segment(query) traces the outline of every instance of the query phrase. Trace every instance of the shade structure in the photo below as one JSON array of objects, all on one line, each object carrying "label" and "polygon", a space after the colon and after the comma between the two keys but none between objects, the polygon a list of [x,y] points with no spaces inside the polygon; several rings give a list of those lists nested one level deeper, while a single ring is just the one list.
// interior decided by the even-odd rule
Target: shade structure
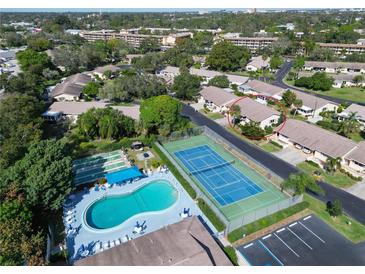
[{"label": "shade structure", "polygon": [[124,169],[114,172],[106,174],[105,177],[108,183],[110,184],[114,184],[123,182],[129,180],[137,178],[140,178],[144,176],[139,170],[136,166],[132,166],[134,167]]}]

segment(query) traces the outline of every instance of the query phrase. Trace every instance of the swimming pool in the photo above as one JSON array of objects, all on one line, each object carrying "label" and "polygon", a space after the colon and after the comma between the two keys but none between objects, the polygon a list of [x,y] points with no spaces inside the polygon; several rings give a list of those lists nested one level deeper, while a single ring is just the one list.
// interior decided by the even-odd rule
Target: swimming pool
[{"label": "swimming pool", "polygon": [[121,224],[133,216],[146,212],[155,212],[164,210],[172,206],[176,201],[178,197],[178,192],[167,180],[155,180],[140,188],[128,194],[116,195],[110,195],[98,200],[93,203],[86,209],[84,219],[89,227],[100,230],[113,228]]}]

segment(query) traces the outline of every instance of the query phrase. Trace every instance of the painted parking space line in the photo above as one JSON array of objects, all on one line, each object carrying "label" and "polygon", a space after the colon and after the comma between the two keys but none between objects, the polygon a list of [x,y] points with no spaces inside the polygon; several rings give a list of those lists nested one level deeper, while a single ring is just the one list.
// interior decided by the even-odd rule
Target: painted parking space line
[{"label": "painted parking space line", "polygon": [[262,238],[264,240],[272,236],[272,234],[269,234],[265,236]]},{"label": "painted parking space line", "polygon": [[304,244],[311,250],[313,250],[313,248],[308,244],[294,232],[289,228],[287,229],[294,235]]},{"label": "painted parking space line", "polygon": [[274,234],[284,245],[298,257],[300,257],[288,244],[284,241],[275,233]]},{"label": "painted parking space line", "polygon": [[313,216],[310,215],[304,218],[303,219],[304,221],[311,218]]},{"label": "painted parking space line", "polygon": [[253,246],[253,243],[251,243],[249,244],[244,246],[245,249],[250,247]]},{"label": "painted parking space line", "polygon": [[258,240],[258,241],[263,248],[282,266],[284,266],[284,265],[275,255],[261,240]]},{"label": "painted parking space line", "polygon": [[286,230],[284,229],[286,228],[282,228],[278,230],[275,232],[279,233]]},{"label": "painted parking space line", "polygon": [[291,224],[288,226],[291,227],[297,225],[297,222],[295,222]]},{"label": "painted parking space line", "polygon": [[325,243],[325,241],[316,234],[310,229],[302,223],[299,221],[300,226],[301,225],[306,229],[313,235],[317,238],[323,243]]}]

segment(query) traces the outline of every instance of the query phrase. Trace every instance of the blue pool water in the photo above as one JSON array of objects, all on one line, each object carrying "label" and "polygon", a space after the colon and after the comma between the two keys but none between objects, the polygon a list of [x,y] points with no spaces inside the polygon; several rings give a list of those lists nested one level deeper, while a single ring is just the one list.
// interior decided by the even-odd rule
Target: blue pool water
[{"label": "blue pool water", "polygon": [[87,209],[85,217],[87,224],[91,227],[97,229],[106,229],[114,227],[122,223],[133,216],[145,212],[160,211],[168,208],[174,204],[177,199],[178,194],[176,189],[172,187],[168,181],[162,180],[156,180],[144,186],[129,194],[117,195],[112,195],[97,201],[94,203]]}]

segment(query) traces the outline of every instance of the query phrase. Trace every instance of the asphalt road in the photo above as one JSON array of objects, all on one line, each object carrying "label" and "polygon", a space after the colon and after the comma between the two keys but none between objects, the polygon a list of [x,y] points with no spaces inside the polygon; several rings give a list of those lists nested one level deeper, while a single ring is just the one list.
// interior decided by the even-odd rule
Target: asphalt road
[{"label": "asphalt road", "polygon": [[354,244],[314,215],[300,219],[286,226],[280,228],[248,244],[238,247],[239,252],[253,265],[284,265],[288,266],[341,265],[365,265],[365,243]]},{"label": "asphalt road", "polygon": [[290,86],[284,83],[283,80],[288,72],[290,71],[292,64],[292,62],[284,62],[284,63],[281,68],[277,71],[276,75],[276,79],[272,84],[285,89],[289,89],[294,90],[308,94],[321,98],[334,102],[338,104],[345,103],[349,103],[349,104],[353,103],[365,106],[365,103],[361,103],[349,100],[345,100],[337,98],[336,98],[322,94],[318,94],[314,93],[304,90]]},{"label": "asphalt road", "polygon": [[[183,106],[182,115],[189,118],[193,122],[199,126],[207,126],[213,131],[221,136],[246,153],[258,162],[284,179],[288,178],[290,174],[295,173],[299,171],[296,167],[280,159],[274,155],[265,151],[239,138],[212,120],[203,115],[190,106],[184,104]],[[356,220],[365,225],[365,201],[345,191],[330,185],[324,182],[319,182],[320,186],[325,190],[325,196],[319,196],[310,192],[309,194],[326,203],[328,201],[333,201],[338,198],[342,204],[344,212]]]}]

